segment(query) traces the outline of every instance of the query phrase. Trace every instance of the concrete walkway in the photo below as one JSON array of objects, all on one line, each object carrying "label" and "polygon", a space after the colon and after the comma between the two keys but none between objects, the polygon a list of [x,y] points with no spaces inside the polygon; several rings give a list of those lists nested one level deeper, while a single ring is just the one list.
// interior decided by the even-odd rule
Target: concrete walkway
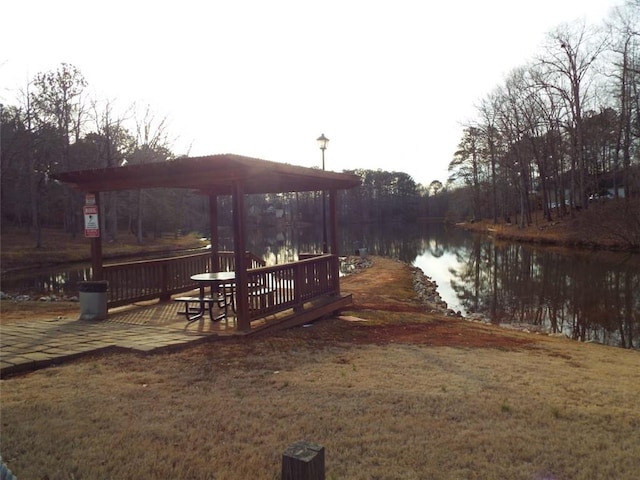
[{"label": "concrete walkway", "polygon": [[110,312],[107,321],[92,321],[72,319],[46,320],[31,320],[0,326],[0,377],[41,368],[93,353],[107,351],[119,351],[154,352],[173,349],[230,334],[227,330],[232,326],[234,320],[211,323],[207,318],[187,325],[185,317],[178,314],[178,305],[172,302],[162,304],[135,306]]}]

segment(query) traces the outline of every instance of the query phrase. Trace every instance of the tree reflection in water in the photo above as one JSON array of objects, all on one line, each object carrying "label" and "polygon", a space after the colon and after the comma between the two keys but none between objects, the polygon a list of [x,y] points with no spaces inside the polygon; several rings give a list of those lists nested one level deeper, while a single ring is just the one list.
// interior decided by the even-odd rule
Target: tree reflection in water
[{"label": "tree reflection in water", "polygon": [[493,323],[552,333],[560,333],[581,341],[590,341],[628,348],[640,348],[640,255],[634,254],[539,247],[521,243],[495,242],[489,237],[438,224],[421,225],[365,226],[351,226],[343,232],[343,248],[347,250],[352,241],[367,245],[369,252],[394,257],[418,266],[438,284],[440,296],[455,310],[461,310],[464,315],[480,315]]},{"label": "tree reflection in water", "polygon": [[[607,252],[575,251],[535,247],[526,244],[495,242],[486,236],[470,235],[464,242],[454,247],[457,260],[449,269],[451,285],[458,303],[467,314],[480,314],[493,323],[552,333],[562,333],[576,340],[596,342],[629,348],[640,348],[640,255]],[[436,257],[429,257],[426,261],[426,274]]]}]

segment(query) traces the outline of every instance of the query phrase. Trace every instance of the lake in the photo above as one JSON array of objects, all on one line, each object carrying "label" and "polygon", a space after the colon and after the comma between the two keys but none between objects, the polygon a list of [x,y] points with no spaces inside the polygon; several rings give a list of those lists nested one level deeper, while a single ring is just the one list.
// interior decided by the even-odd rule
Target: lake
[{"label": "lake", "polygon": [[[352,254],[357,250],[366,249],[369,254],[393,257],[418,267],[437,284],[440,295],[453,311],[460,311],[466,318],[475,318],[507,327],[567,335],[571,338],[627,348],[640,348],[640,255],[599,251],[562,249],[509,242],[498,242],[489,237],[434,223],[384,226],[352,225],[340,230],[340,255]],[[90,279],[90,265],[83,264],[61,268],[15,273],[2,277],[2,290],[8,294],[34,293],[63,296],[77,294],[77,282]],[[299,252],[319,251],[322,234],[316,229],[289,229],[256,230],[248,235],[248,249],[273,265],[296,259]],[[221,250],[232,250],[232,239],[223,232],[220,239]]]}]

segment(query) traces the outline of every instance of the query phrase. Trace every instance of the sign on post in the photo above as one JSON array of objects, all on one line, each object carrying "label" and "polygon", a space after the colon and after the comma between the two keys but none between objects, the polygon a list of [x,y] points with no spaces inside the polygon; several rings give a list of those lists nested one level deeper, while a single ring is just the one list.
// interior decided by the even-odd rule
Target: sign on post
[{"label": "sign on post", "polygon": [[100,237],[99,223],[98,214],[98,205],[86,205],[83,207],[84,217],[85,233],[85,237],[90,238],[96,238]]}]

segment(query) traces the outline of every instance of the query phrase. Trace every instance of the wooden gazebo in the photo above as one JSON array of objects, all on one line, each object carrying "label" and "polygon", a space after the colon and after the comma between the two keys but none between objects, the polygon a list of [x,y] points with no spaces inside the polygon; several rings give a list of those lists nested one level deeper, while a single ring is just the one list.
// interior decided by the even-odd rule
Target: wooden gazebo
[{"label": "wooden gazebo", "polygon": [[[257,315],[270,315],[289,309],[294,313],[285,317],[290,324],[293,318],[299,317],[301,322],[313,320],[305,310],[304,303],[319,297],[329,297],[328,306],[311,315],[322,316],[351,302],[340,295],[339,284],[336,191],[360,185],[360,178],[355,175],[297,166],[231,154],[220,154],[203,157],[185,157],[163,162],[59,173],[53,177],[94,198],[99,209],[99,193],[103,192],[155,188],[186,188],[209,197],[211,236],[211,250],[208,268],[217,272],[221,267],[218,237],[218,217],[217,196],[232,196],[234,252],[232,265],[236,275],[236,330],[248,331]],[[314,258],[299,260],[300,268],[284,272],[284,265],[268,272],[268,267],[252,269],[246,251],[245,195],[305,191],[324,191],[329,193],[328,218],[328,251]],[[288,292],[261,310],[252,309],[249,300],[249,284],[273,277],[287,278]],[[179,269],[168,274],[164,272],[156,275],[170,277],[174,283],[162,286],[157,296],[166,298],[170,294],[194,287],[187,279],[175,280],[189,273],[184,263]],[[104,279],[105,269],[102,257],[101,237],[91,238],[92,263],[94,279]],[[112,304],[117,305],[118,299],[114,299]]]}]

